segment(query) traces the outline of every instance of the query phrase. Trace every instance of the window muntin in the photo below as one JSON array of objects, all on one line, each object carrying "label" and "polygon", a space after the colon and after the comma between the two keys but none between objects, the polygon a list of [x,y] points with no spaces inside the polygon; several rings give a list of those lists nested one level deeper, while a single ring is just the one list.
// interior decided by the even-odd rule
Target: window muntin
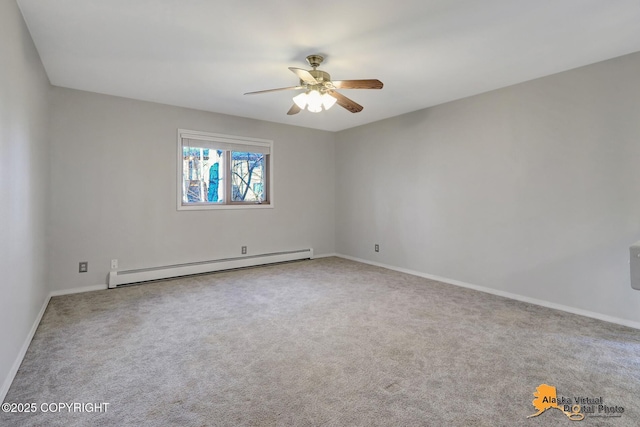
[{"label": "window muntin", "polygon": [[178,210],[244,207],[269,207],[273,204],[270,185],[272,141],[258,139],[183,130],[178,130],[179,163],[178,168]]}]

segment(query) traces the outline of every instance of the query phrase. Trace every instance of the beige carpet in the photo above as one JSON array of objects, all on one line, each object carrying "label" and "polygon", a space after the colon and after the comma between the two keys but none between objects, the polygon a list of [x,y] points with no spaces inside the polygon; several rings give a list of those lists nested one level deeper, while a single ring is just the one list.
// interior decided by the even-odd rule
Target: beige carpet
[{"label": "beige carpet", "polygon": [[[567,426],[573,423],[561,410],[551,407],[536,418],[526,418],[537,411],[532,402],[537,387],[544,383],[556,387],[558,397],[602,398],[604,406],[625,408],[618,418],[587,415],[577,426],[640,426],[640,331],[337,258],[327,258],[192,277],[109,290],[53,298],[5,401],[15,403],[36,403],[36,413],[0,413],[1,426],[512,426]],[[65,407],[53,413],[41,411],[42,404],[61,403],[107,403],[106,412],[70,412]]]}]

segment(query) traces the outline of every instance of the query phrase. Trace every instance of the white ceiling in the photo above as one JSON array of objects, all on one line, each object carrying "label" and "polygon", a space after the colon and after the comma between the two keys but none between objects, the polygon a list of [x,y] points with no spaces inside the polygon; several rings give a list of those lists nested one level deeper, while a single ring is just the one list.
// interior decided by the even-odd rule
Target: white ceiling
[{"label": "white ceiling", "polygon": [[[640,0],[329,0],[310,2],[283,0],[47,0],[17,0],[53,85],[318,129],[337,131],[622,55],[640,51]],[[377,78],[384,82],[383,90],[344,90],[340,91],[365,107],[356,115],[336,105],[328,112],[286,115],[296,91],[244,96],[245,92],[297,85],[298,79],[286,67],[308,68],[304,57],[317,52],[327,57],[321,67],[335,80]]]}]

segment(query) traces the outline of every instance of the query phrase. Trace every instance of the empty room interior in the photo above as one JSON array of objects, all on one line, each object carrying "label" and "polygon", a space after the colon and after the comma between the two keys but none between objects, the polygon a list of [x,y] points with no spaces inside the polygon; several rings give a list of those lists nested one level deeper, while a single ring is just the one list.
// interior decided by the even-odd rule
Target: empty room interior
[{"label": "empty room interior", "polygon": [[611,426],[640,426],[640,1],[591,1],[435,0],[326,2],[310,5],[287,1],[218,2],[57,0],[0,0],[0,274],[0,425],[263,426],[517,426],[585,424]]}]

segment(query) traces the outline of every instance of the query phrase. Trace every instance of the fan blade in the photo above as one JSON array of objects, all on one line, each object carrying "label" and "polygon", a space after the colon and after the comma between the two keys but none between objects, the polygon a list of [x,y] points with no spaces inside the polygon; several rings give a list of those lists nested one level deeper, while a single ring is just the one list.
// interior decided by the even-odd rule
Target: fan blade
[{"label": "fan blade", "polygon": [[302,86],[296,86],[294,87],[289,87],[272,89],[259,91],[245,93],[244,95],[249,95],[266,93],[279,91],[290,90],[304,89],[304,87]]},{"label": "fan blade", "polygon": [[383,83],[376,79],[366,79],[362,80],[346,80],[332,81],[333,85],[336,89],[382,89]]},{"label": "fan blade", "polygon": [[318,81],[306,70],[298,68],[293,67],[289,67],[289,71],[290,70],[299,77],[299,79],[309,84],[316,85],[318,84]]},{"label": "fan blade", "polygon": [[362,111],[363,107],[347,97],[333,90],[326,92],[336,99],[337,104],[348,110],[353,113],[357,113]]},{"label": "fan blade", "polygon": [[293,115],[298,114],[301,110],[301,109],[298,105],[294,103],[287,113],[287,115]]}]

